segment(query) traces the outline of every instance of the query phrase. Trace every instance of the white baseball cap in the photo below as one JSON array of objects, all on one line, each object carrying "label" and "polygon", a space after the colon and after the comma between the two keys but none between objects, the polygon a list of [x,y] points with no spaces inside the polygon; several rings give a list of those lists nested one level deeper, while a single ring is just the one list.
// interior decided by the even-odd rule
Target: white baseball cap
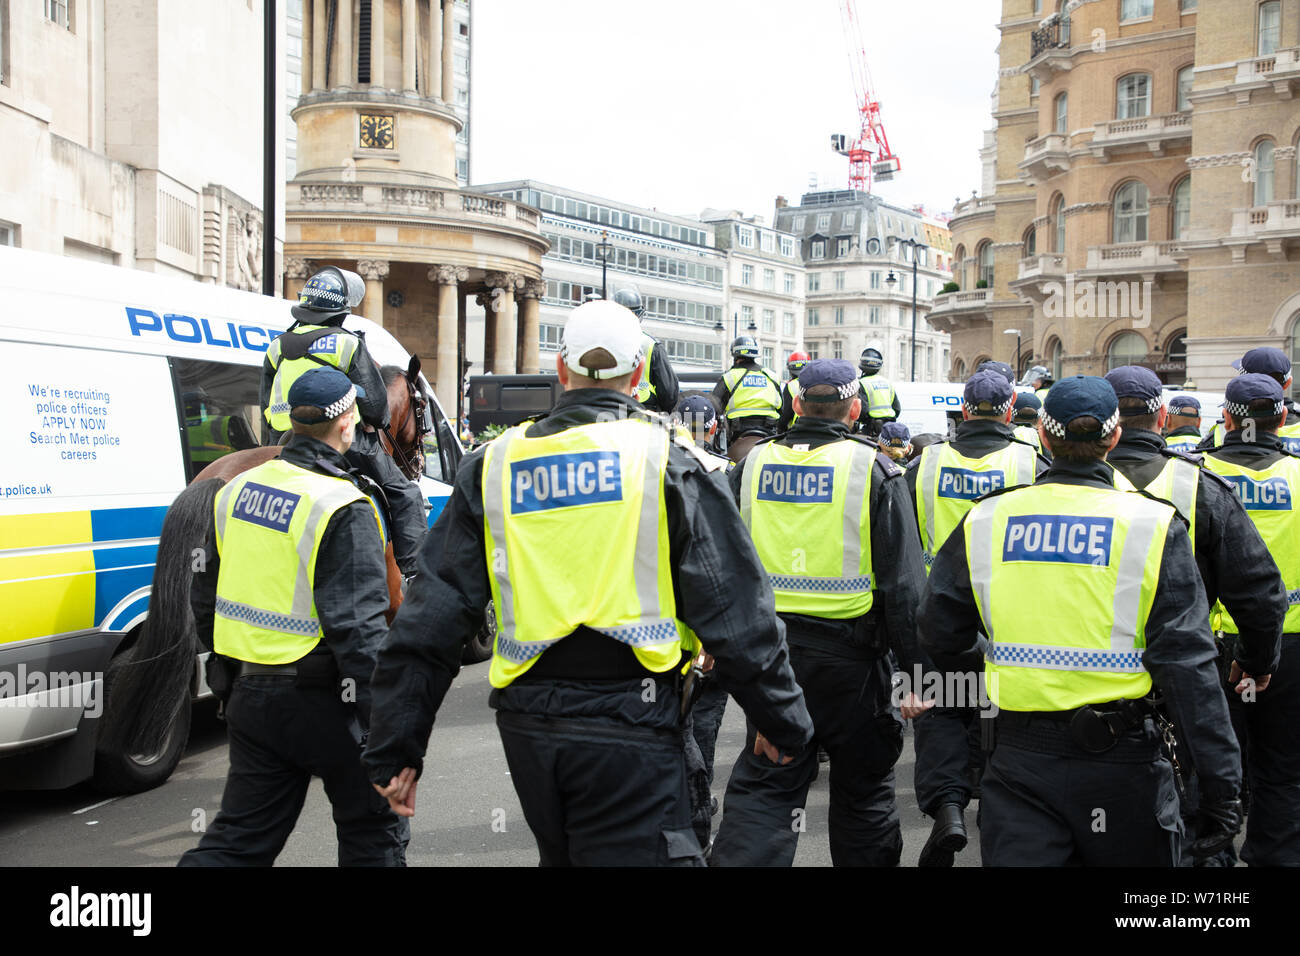
[{"label": "white baseball cap", "polygon": [[572,312],[563,330],[561,341],[561,355],[567,367],[579,374],[595,379],[610,379],[629,374],[639,366],[644,358],[639,320],[630,310],[611,301],[595,300],[581,305]]}]

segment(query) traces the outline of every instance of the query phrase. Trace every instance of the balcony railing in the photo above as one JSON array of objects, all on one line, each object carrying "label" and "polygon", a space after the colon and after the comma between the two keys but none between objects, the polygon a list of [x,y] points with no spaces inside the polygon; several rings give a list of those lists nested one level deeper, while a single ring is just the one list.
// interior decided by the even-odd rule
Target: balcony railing
[{"label": "balcony railing", "polygon": [[515,220],[534,232],[539,226],[538,214],[530,207],[502,198],[452,189],[371,183],[355,184],[290,183],[287,189],[286,202],[304,207],[341,208],[355,207],[356,212],[382,207],[386,213],[399,212],[462,216],[486,220]]},{"label": "balcony railing", "polygon": [[1059,133],[1050,133],[1043,136],[1032,138],[1026,142],[1024,159],[1017,166],[1032,178],[1046,178],[1053,173],[1068,170],[1069,164],[1067,137]]},{"label": "balcony railing", "polygon": [[1102,159],[1106,151],[1122,145],[1146,144],[1153,154],[1159,155],[1166,145],[1184,139],[1190,142],[1192,132],[1190,112],[1174,113],[1105,121],[1095,124],[1091,144],[1093,154]]},{"label": "balcony railing", "polygon": [[1277,200],[1261,206],[1233,210],[1231,235],[1235,237],[1245,237],[1266,234],[1284,235],[1289,233],[1300,235],[1300,200]]},{"label": "balcony railing", "polygon": [[1276,51],[1268,56],[1254,58],[1237,62],[1236,83],[1246,83],[1264,80],[1272,80],[1300,76],[1300,48],[1290,48]]},{"label": "balcony railing", "polygon": [[1068,48],[1070,44],[1070,17],[1055,17],[1031,34],[1031,59],[1048,49]]},{"label": "balcony railing", "polygon": [[992,294],[992,289],[976,289],[978,290],[952,292],[939,295],[934,298],[931,310],[931,315],[942,311],[977,310],[986,309],[991,300]]},{"label": "balcony railing", "polygon": [[1180,244],[1175,241],[1139,242],[1093,246],[1088,249],[1086,272],[1101,274],[1132,274],[1176,270],[1181,268],[1175,258]]},{"label": "balcony railing", "polygon": [[1066,271],[1065,255],[1060,253],[1045,253],[1019,259],[1017,281],[1043,277],[1064,275]]}]

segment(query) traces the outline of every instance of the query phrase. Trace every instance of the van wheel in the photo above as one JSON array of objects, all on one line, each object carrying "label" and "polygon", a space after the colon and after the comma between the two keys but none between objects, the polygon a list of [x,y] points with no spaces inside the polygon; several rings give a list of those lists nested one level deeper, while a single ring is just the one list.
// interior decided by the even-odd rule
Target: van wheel
[{"label": "van wheel", "polygon": [[492,656],[496,630],[496,622],[493,603],[489,603],[486,609],[484,624],[474,638],[465,645],[462,656],[462,664],[470,664],[485,661]]},{"label": "van wheel", "polygon": [[[148,752],[126,752],[133,748],[110,748],[97,744],[93,780],[93,786],[102,792],[121,795],[139,793],[159,786],[167,780],[183,756],[190,732],[192,707],[187,690],[186,698],[159,745]],[[117,676],[133,660],[135,649],[131,648],[114,658],[111,662],[105,675],[103,697],[108,700]]]}]

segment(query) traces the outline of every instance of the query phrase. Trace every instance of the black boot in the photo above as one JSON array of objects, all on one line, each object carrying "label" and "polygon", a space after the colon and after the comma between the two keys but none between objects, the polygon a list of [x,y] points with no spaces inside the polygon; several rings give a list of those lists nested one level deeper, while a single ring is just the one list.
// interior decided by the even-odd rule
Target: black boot
[{"label": "black boot", "polygon": [[936,812],[931,833],[920,855],[918,863],[918,867],[949,867],[953,865],[955,853],[965,848],[968,840],[962,809],[958,804],[947,803],[941,805]]}]

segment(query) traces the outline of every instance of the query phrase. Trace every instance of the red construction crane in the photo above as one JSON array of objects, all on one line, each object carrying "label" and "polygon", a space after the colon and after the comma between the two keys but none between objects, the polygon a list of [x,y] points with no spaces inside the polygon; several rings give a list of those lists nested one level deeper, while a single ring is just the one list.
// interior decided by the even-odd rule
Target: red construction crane
[{"label": "red construction crane", "polygon": [[869,193],[873,178],[882,182],[890,180],[901,168],[901,162],[891,151],[880,114],[880,105],[873,88],[855,0],[841,0],[840,9],[844,35],[848,48],[850,64],[860,118],[860,131],[857,138],[852,141],[846,134],[832,134],[832,149],[850,159],[849,188]]}]

